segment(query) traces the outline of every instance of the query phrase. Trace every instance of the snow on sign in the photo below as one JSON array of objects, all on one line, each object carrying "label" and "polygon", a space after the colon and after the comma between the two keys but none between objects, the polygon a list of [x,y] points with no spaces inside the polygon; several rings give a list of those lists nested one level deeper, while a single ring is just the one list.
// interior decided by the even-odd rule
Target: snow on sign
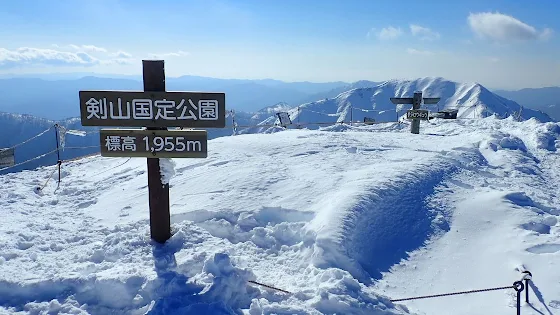
[{"label": "snow on sign", "polygon": [[82,126],[87,126],[166,127],[209,128],[225,128],[225,93],[201,92],[149,92],[127,91],[79,91],[81,118]]},{"label": "snow on sign", "polygon": [[8,149],[4,149],[0,148],[0,168],[9,167],[14,165],[15,163],[15,153],[13,148]]},{"label": "snow on sign", "polygon": [[425,110],[416,109],[412,110],[408,110],[407,113],[407,119],[415,119],[428,120],[429,115],[428,114],[428,110]]},{"label": "snow on sign", "polygon": [[136,157],[159,158],[207,158],[207,132],[204,130],[157,130],[132,129],[100,129],[101,156],[108,157]]}]

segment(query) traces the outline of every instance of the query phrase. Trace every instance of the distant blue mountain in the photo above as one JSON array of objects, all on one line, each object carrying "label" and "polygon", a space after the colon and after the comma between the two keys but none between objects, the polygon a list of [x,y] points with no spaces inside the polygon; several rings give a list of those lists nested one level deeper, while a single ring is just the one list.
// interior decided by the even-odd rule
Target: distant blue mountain
[{"label": "distant blue mountain", "polygon": [[512,100],[528,108],[543,111],[557,121],[560,121],[560,87],[545,87],[541,88],[528,88],[514,91],[498,90],[493,92],[501,96]]},{"label": "distant blue mountain", "polygon": [[[0,79],[0,111],[22,114],[27,114],[47,119],[58,120],[79,116],[79,105],[78,90],[143,90],[141,78],[132,76],[132,78],[112,78],[92,76],[86,76],[78,78],[56,79],[42,74],[41,78],[34,78],[22,76]],[[226,92],[226,109],[253,112],[280,102],[296,105],[302,103],[311,95],[336,88],[348,84],[343,82],[320,83],[302,82],[284,82],[276,80],[255,80],[221,79],[193,76],[183,76],[175,78],[167,78],[165,88],[169,91],[195,91]],[[63,77],[66,75],[60,74],[53,77]]]}]

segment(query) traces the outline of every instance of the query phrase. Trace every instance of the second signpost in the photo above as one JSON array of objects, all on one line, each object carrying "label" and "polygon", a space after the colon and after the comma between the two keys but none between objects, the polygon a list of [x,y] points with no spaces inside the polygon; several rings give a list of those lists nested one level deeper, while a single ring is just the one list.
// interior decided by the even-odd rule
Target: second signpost
[{"label": "second signpost", "polygon": [[166,92],[164,64],[164,60],[143,60],[143,71],[144,91],[79,91],[82,126],[140,127],[136,129],[101,129],[100,134],[101,156],[110,157],[147,157],[151,239],[162,244],[171,237],[169,199],[169,184],[162,183],[159,158],[206,158],[208,150],[207,141],[207,132],[203,130],[167,130],[168,127],[197,128],[225,128],[225,93],[201,92]]}]

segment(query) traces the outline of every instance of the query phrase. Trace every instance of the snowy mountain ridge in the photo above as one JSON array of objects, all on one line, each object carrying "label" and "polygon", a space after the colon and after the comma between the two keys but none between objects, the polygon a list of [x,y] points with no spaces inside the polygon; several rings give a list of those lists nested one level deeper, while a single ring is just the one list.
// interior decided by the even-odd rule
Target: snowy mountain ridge
[{"label": "snowy mountain ridge", "polygon": [[[320,122],[324,123],[349,122],[363,122],[365,117],[371,118],[378,122],[389,122],[402,119],[411,105],[395,105],[390,102],[390,97],[412,97],[415,91],[422,91],[424,97],[441,97],[440,103],[433,105],[423,105],[423,108],[432,111],[436,111],[444,109],[458,109],[458,118],[468,118],[477,119],[494,115],[503,118],[520,115],[520,119],[526,120],[533,117],[542,122],[553,121],[550,117],[544,113],[523,107],[515,102],[496,95],[478,83],[461,83],[447,80],[440,77],[427,77],[414,80],[400,80],[394,79],[383,82],[373,87],[354,88],[343,92],[332,98],[303,104],[288,111],[293,122],[297,120],[307,123],[313,123]],[[246,133],[271,132],[274,128],[268,127],[264,128],[252,128],[242,132]],[[271,116],[261,122],[264,124],[273,124],[277,120]],[[308,128],[318,128],[312,126]]]}]

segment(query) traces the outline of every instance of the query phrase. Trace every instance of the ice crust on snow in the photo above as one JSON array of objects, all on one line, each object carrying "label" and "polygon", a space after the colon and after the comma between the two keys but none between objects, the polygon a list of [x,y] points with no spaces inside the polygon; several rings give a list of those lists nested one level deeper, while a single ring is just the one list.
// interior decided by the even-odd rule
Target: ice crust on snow
[{"label": "ice crust on snow", "polygon": [[[48,167],[0,176],[0,207],[5,221],[0,225],[0,314],[318,314],[449,314],[511,314],[514,310],[514,290],[461,297],[393,303],[389,299],[507,285],[519,278],[520,265],[534,273],[532,307],[524,304],[522,314],[552,313],[559,308],[560,276],[558,272],[560,252],[559,200],[560,182],[557,148],[560,128],[558,124],[490,118],[476,120],[436,121],[422,124],[420,135],[411,135],[406,124],[389,123],[372,126],[337,125],[317,130],[287,130],[271,134],[241,135],[210,140],[213,150],[207,159],[181,159],[159,162],[167,183],[174,178],[170,193],[173,237],[163,246],[150,241],[146,167],[145,160],[90,157],[64,164],[60,189],[52,180],[39,195],[32,190],[45,181],[52,169]],[[287,294],[248,282],[255,281],[292,292]]]}]

